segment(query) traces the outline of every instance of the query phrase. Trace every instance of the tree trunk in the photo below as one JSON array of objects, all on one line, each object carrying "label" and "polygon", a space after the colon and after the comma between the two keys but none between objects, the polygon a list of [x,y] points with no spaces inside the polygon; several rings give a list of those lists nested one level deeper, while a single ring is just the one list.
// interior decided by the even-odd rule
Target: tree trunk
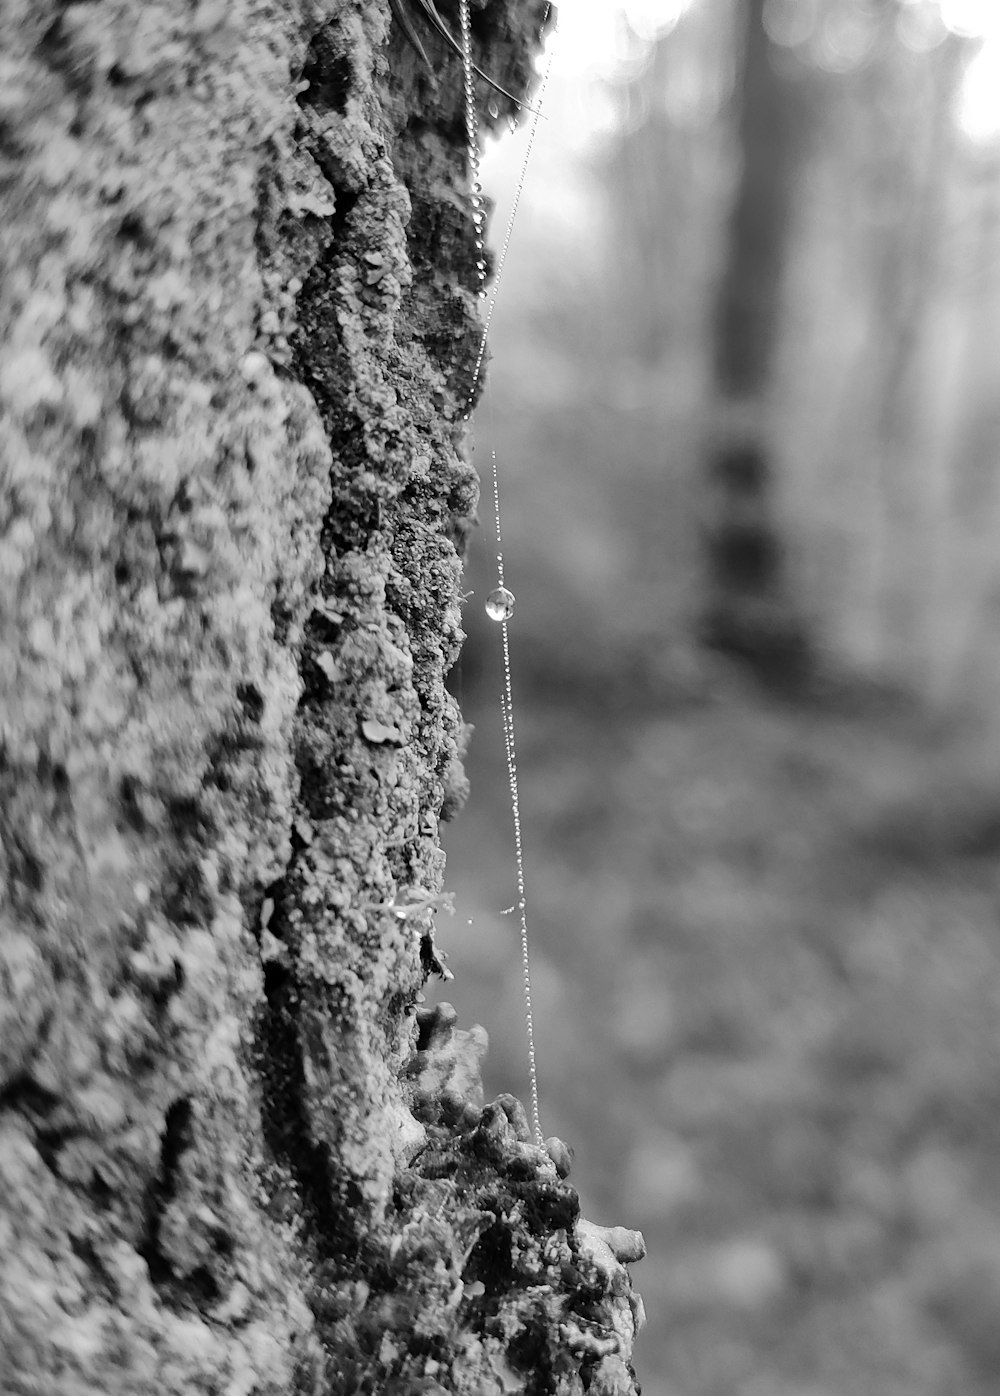
[{"label": "tree trunk", "polygon": [[[482,1108],[482,1030],[458,1031],[450,1009],[418,1010],[420,985],[441,966],[432,931],[444,873],[437,825],[462,803],[462,720],[443,683],[460,645],[460,549],[477,498],[463,418],[478,337],[474,237],[464,190],[461,68],[430,30],[422,38],[440,75],[436,81],[380,0],[1,1],[2,179],[0,598],[0,1389],[8,1396],[382,1392],[631,1392],[630,1344],[640,1310],[623,1263],[638,1256],[638,1238],[579,1222],[577,1197],[509,1097]],[[541,0],[488,0],[473,13],[477,59],[508,87],[525,86],[541,20]]]},{"label": "tree trunk", "polygon": [[805,628],[789,594],[782,539],[775,509],[768,395],[781,324],[781,292],[792,226],[797,176],[802,164],[808,113],[801,82],[787,70],[793,58],[774,52],[764,25],[765,0],[749,0],[740,8],[743,33],[738,49],[737,89],[734,101],[739,169],[713,326],[715,404],[707,448],[706,578],[708,597],[703,616],[703,637],[709,645],[742,660],[767,679],[783,682],[799,678],[805,665],[807,646]]}]

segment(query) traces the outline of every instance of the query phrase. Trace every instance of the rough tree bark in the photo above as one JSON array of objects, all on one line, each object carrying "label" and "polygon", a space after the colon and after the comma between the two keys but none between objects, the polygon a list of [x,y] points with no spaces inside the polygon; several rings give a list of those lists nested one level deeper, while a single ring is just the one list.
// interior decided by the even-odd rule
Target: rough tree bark
[{"label": "rough tree bark", "polygon": [[[481,1031],[459,1032],[450,1009],[417,1010],[420,986],[439,966],[432,921],[444,870],[437,825],[462,803],[462,720],[442,681],[460,646],[460,551],[477,498],[462,416],[477,338],[475,251],[463,185],[460,75],[443,44],[424,36],[441,76],[435,82],[377,0],[1,0],[0,160],[2,164],[0,603],[0,1389],[9,1396],[99,1393],[631,1392],[630,1346],[640,1309],[623,1262],[639,1257],[637,1235],[583,1224],[559,1152],[534,1147],[517,1101],[481,1102]],[[508,87],[525,86],[542,16],[540,0],[481,0],[473,13],[477,53]]]}]

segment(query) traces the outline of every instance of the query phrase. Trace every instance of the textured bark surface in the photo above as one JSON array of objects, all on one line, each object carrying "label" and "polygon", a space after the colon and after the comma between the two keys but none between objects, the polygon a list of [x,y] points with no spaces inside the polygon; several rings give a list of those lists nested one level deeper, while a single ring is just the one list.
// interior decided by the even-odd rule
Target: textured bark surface
[{"label": "textured bark surface", "polygon": [[[462,419],[478,337],[474,243],[464,189],[460,69],[429,30],[436,81],[377,0],[3,2],[0,6],[0,177],[2,184],[0,572],[0,1390],[10,1394],[631,1391],[630,1345],[640,1310],[625,1267],[642,1249],[635,1234],[580,1223],[576,1196],[509,1098],[483,1108],[478,1069],[485,1035],[459,1031],[450,1010],[417,1011],[419,988],[441,966],[433,932],[444,872],[437,827],[463,800],[462,719],[443,684],[460,644],[460,551],[477,498]],[[474,11],[477,56],[508,88],[525,86],[543,6],[493,0]]]}]

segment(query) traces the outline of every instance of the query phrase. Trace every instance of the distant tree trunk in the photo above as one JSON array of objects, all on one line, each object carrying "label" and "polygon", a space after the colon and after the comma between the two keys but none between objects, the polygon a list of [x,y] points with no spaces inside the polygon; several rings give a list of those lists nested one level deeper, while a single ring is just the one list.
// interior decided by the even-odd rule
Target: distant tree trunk
[{"label": "distant tree trunk", "polygon": [[[623,1264],[638,1257],[638,1239],[579,1222],[577,1197],[509,1097],[483,1108],[478,1072],[482,1031],[458,1032],[451,1010],[419,1011],[419,988],[440,965],[432,928],[444,870],[437,826],[461,804],[463,723],[443,684],[460,644],[460,549],[477,498],[462,419],[479,332],[474,242],[464,188],[461,69],[430,29],[420,35],[441,75],[435,82],[380,0],[2,1],[0,368],[0,1390],[7,1396],[489,1392],[629,1393],[637,1305]],[[473,12],[477,57],[509,87],[524,87],[542,16],[542,0],[485,0]]]},{"label": "distant tree trunk", "polygon": [[715,404],[706,447],[708,498],[705,531],[707,600],[701,621],[704,642],[742,660],[770,679],[787,680],[802,674],[809,653],[805,629],[789,591],[781,533],[775,510],[768,393],[781,324],[781,293],[794,212],[797,177],[802,166],[809,112],[802,83],[789,73],[790,54],[773,51],[764,26],[765,0],[749,0],[740,10],[744,26],[734,104],[739,170],[713,324]]}]

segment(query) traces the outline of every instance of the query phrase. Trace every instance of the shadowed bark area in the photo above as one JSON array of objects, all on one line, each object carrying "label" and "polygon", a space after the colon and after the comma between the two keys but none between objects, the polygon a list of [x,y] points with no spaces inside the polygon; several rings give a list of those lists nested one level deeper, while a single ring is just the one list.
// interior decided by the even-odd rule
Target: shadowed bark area
[{"label": "shadowed bark area", "polygon": [[[460,645],[460,552],[477,496],[462,417],[478,339],[474,242],[464,185],[460,68],[432,31],[424,38],[436,79],[376,0],[304,3],[10,3],[0,7],[2,177],[0,571],[0,1389],[7,1393],[487,1392],[631,1392],[630,1345],[641,1311],[625,1266],[642,1252],[636,1234],[584,1224],[557,1150],[535,1148],[516,1100],[482,1106],[480,1030],[460,1031],[450,1010],[418,1011],[419,988],[442,965],[433,934],[444,869],[437,829],[463,802],[463,722],[443,683]],[[542,18],[542,4],[489,0],[472,14],[477,57],[507,88],[525,88]]]}]

